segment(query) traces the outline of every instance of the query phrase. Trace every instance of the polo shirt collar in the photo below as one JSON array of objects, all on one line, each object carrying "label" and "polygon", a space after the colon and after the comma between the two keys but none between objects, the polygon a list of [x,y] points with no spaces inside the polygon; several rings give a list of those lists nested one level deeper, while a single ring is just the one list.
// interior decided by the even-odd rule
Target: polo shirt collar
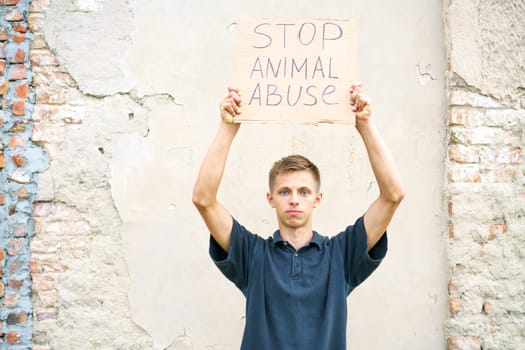
[{"label": "polo shirt collar", "polygon": [[[313,231],[313,236],[310,242],[308,243],[311,245],[313,244],[317,246],[317,248],[321,248],[322,242],[323,241],[322,236],[315,231]],[[288,243],[282,237],[279,230],[276,230],[273,235],[273,244],[276,245],[284,243]]]}]

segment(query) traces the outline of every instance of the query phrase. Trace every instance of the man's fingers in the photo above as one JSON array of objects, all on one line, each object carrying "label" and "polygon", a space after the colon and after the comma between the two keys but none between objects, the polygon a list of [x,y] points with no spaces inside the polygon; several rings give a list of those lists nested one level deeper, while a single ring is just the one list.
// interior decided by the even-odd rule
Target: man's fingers
[{"label": "man's fingers", "polygon": [[355,105],[359,99],[360,98],[361,90],[361,86],[353,86],[353,87],[350,91],[350,101],[351,105]]},{"label": "man's fingers", "polygon": [[224,106],[224,110],[231,114],[232,116],[238,114],[238,108],[234,102],[232,101],[230,102],[225,102],[223,106]]},{"label": "man's fingers", "polygon": [[241,102],[241,99],[239,94],[238,91],[236,91],[232,90],[231,92],[230,90],[228,96],[234,99],[234,100],[240,107]]},{"label": "man's fingers", "polygon": [[358,103],[357,104],[357,108],[359,111],[363,111],[365,107],[369,105],[370,104],[370,100],[369,97],[363,94],[362,93],[359,97]]}]

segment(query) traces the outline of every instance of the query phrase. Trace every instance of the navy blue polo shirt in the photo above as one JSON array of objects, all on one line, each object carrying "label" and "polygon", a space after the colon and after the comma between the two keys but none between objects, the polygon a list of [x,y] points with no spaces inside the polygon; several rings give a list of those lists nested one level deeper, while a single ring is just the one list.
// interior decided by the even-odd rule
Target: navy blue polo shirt
[{"label": "navy blue polo shirt", "polygon": [[210,242],[210,255],[221,272],[239,288],[246,298],[246,321],[241,350],[346,350],[347,296],[375,270],[387,252],[387,238],[386,233],[368,253],[366,233],[362,216],[353,225],[331,238],[322,236],[315,232],[309,244],[297,250],[281,237],[278,230],[270,238],[264,239],[250,232],[234,219],[230,240],[229,252],[225,252],[211,236]]}]

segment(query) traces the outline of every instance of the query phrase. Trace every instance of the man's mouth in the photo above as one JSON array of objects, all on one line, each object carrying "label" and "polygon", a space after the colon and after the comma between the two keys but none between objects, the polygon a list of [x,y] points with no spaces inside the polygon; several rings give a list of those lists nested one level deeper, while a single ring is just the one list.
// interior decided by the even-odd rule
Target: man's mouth
[{"label": "man's mouth", "polygon": [[286,211],[288,215],[293,216],[297,216],[297,215],[301,214],[301,211],[297,210],[289,210],[287,211]]}]

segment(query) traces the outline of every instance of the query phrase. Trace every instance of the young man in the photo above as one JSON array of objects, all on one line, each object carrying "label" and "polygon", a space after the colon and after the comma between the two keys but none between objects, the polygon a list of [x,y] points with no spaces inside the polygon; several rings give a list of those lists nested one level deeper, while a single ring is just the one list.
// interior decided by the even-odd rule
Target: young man
[{"label": "young man", "polygon": [[241,350],[346,350],[346,324],[347,314],[346,299],[350,292],[373,272],[386,254],[387,244],[386,229],[396,209],[404,196],[404,190],[392,160],[371,119],[371,106],[367,97],[362,93],[360,84],[353,84],[350,90],[349,99],[356,116],[356,128],[363,139],[380,192],[378,197],[355,223],[331,238],[325,237],[312,230],[312,213],[322,198],[319,172],[316,166],[304,157],[295,155],[286,157],[276,162],[270,172],[268,202],[275,209],[279,228],[270,238],[264,239],[250,232],[236,221],[216,198],[230,147],[241,124],[233,123],[242,106],[238,89],[230,88],[220,107],[222,121],[217,134],[203,162],[194,188],[193,201],[210,231],[210,255],[222,273],[236,285],[246,297],[246,321]]}]

